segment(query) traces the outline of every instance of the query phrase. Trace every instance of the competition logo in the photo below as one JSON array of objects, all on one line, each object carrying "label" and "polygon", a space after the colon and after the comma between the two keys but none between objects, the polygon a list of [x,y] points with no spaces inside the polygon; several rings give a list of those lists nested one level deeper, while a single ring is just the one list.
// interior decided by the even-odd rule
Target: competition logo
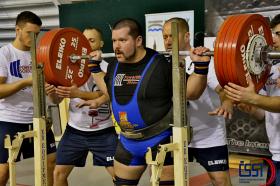
[{"label": "competition logo", "polygon": [[119,112],[119,115],[120,123],[119,123],[121,128],[124,129],[132,129],[135,127],[128,121],[127,117],[127,113],[125,112]]},{"label": "competition logo", "polygon": [[240,183],[244,183],[257,182],[266,180],[268,181],[264,184],[259,184],[259,186],[267,186],[271,185],[274,181],[276,177],[276,169],[272,161],[272,160],[265,158],[261,158],[268,166],[268,170],[269,168],[271,173],[269,178],[267,180],[266,177],[264,174],[264,163],[244,163],[244,161],[240,161],[239,167],[239,171]]}]

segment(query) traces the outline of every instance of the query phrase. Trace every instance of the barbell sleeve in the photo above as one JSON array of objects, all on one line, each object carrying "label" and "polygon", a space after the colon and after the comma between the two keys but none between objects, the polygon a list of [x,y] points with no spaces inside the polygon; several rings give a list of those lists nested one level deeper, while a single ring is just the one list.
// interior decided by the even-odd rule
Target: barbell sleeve
[{"label": "barbell sleeve", "polygon": [[270,59],[280,59],[280,51],[271,51],[267,53],[267,57]]}]

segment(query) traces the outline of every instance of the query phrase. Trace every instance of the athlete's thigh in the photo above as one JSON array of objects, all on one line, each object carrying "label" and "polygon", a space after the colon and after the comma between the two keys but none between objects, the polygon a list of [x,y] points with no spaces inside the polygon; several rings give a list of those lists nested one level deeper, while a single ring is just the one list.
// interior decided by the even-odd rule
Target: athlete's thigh
[{"label": "athlete's thigh", "polygon": [[230,177],[228,169],[227,171],[220,171],[208,172],[209,176],[212,179],[210,180],[214,180],[214,182],[219,183],[223,183],[223,185],[230,185]]},{"label": "athlete's thigh", "polygon": [[123,179],[134,180],[139,180],[141,177],[146,168],[146,166],[144,165],[134,166],[130,165],[126,165],[119,162],[115,160],[114,161],[114,171],[115,175]]},{"label": "athlete's thigh", "polygon": [[53,175],[65,175],[63,176],[68,177],[72,170],[73,170],[74,166],[75,165],[56,165],[55,168],[54,172],[55,174]]}]

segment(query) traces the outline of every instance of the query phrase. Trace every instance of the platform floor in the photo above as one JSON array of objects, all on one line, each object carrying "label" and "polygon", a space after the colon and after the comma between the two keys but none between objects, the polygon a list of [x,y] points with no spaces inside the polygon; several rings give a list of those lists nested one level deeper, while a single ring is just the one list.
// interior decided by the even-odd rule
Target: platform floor
[{"label": "platform floor", "polygon": [[[92,160],[90,155],[87,160],[87,165],[83,168],[75,168],[70,175],[69,180],[69,186],[111,186],[113,185],[110,177],[106,171],[103,167],[96,167],[92,166]],[[17,165],[17,186],[34,186],[34,177],[33,158],[18,162]],[[190,186],[208,186],[212,185],[208,176],[205,170],[197,163],[190,163]],[[257,181],[254,181],[255,178],[250,178],[249,183],[241,183],[242,181],[238,175],[238,169],[231,169],[230,171],[231,175],[231,179],[234,186],[253,186],[261,184],[259,183],[264,183],[265,178],[261,178],[259,177]],[[147,170],[143,176],[138,186],[150,186],[149,179],[149,174]],[[266,171],[264,171],[264,176],[266,175]]]}]

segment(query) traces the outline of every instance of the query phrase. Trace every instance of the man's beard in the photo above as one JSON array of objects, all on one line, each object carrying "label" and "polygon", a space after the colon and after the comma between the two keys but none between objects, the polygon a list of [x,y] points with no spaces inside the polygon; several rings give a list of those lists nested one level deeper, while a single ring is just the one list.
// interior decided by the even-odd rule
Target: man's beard
[{"label": "man's beard", "polygon": [[136,54],[136,50],[134,49],[132,53],[133,54],[127,55],[125,55],[122,51],[116,50],[115,53],[116,55],[121,54],[123,56],[124,60],[124,62],[129,61],[130,61],[134,58]]}]

